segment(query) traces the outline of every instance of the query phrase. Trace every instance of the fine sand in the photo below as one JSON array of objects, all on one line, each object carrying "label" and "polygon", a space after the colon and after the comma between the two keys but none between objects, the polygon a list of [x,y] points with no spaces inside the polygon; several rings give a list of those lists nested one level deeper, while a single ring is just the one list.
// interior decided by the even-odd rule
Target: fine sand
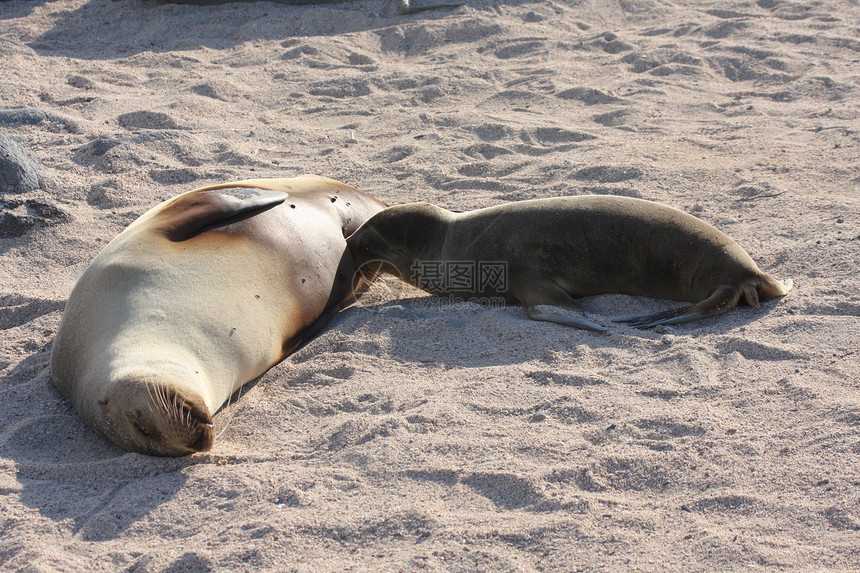
[{"label": "fine sand", "polygon": [[[5,238],[0,238],[0,571],[858,571],[860,566],[860,6],[857,1],[468,0],[466,7],[398,16],[394,0],[299,6],[263,2],[198,6],[139,0],[1,0],[0,5],[0,114],[0,128],[41,163],[40,188],[22,193],[0,189]],[[529,321],[521,309],[444,303],[393,281],[380,282],[356,305],[341,312],[317,338],[266,374],[215,417],[221,434],[211,452],[175,460],[118,451],[91,432],[51,384],[50,347],[72,285],[100,249],[135,218],[161,200],[205,184],[255,177],[288,177],[304,173],[324,175],[354,185],[391,204],[425,200],[459,211],[530,198],[595,193],[641,197],[681,208],[728,232],[771,275],[795,280],[789,296],[698,323],[645,331],[614,324],[607,335]],[[674,307],[670,302],[607,294],[582,301],[587,317],[600,322]]]}]

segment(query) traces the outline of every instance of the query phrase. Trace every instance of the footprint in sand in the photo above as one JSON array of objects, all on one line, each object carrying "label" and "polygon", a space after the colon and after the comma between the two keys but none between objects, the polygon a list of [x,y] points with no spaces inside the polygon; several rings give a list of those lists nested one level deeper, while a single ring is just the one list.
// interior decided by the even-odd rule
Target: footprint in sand
[{"label": "footprint in sand", "polygon": [[561,92],[555,95],[560,99],[578,101],[588,106],[610,104],[623,102],[624,100],[598,89],[580,86],[568,89]]},{"label": "footprint in sand", "polygon": [[43,299],[27,297],[15,294],[0,295],[0,330],[5,330],[21,326],[49,313],[61,310],[64,306],[64,301]]},{"label": "footprint in sand", "polygon": [[594,181],[602,183],[614,183],[626,181],[642,177],[642,172],[639,168],[630,166],[613,166],[601,165],[581,169],[572,174],[572,178],[579,181]]},{"label": "footprint in sand", "polygon": [[57,206],[40,200],[28,199],[12,199],[0,198],[0,238],[8,238],[22,236],[32,229],[39,227],[45,227],[65,223],[72,220],[71,215]]},{"label": "footprint in sand", "polygon": [[502,47],[498,48],[494,51],[494,55],[500,59],[513,59],[546,54],[545,39],[541,38],[525,38],[527,39],[512,40]]},{"label": "footprint in sand", "polygon": [[181,129],[175,121],[168,114],[157,112],[142,110],[123,114],[117,117],[118,124],[122,127],[130,130],[141,129],[163,129],[172,130]]}]

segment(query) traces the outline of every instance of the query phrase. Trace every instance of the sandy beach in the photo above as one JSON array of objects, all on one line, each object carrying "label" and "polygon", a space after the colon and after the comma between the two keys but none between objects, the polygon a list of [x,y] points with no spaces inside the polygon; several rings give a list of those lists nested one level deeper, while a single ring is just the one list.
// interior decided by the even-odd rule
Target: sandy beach
[{"label": "sandy beach", "polygon": [[[391,0],[296,6],[267,2],[184,5],[145,0],[0,0],[0,143],[25,157],[29,169],[0,185],[0,571],[334,571],[860,571],[860,4],[855,0],[689,0],[467,0],[465,6],[401,16]],[[614,323],[607,335],[531,321],[520,306],[494,308],[448,303],[391,279],[380,281],[356,304],[340,312],[319,336],[249,386],[214,418],[220,434],[211,452],[182,458],[160,458],[122,451],[93,434],[51,383],[50,348],[71,289],[92,258],[129,223],[163,199],[205,185],[248,178],[296,176],[307,172],[350,183],[389,204],[426,201],[459,211],[538,197],[602,194],[638,197],[674,206],[717,226],[745,248],[767,274],[795,281],[790,295],[699,322],[644,331]],[[605,294],[581,301],[587,318],[600,322],[672,308],[679,303]]]}]

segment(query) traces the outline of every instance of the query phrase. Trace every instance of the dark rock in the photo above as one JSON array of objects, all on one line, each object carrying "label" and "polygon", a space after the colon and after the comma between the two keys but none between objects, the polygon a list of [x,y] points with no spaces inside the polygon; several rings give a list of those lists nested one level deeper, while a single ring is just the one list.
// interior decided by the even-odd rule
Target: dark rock
[{"label": "dark rock", "polygon": [[7,193],[20,193],[32,191],[39,189],[40,184],[37,171],[42,168],[41,163],[30,155],[19,143],[7,135],[0,133],[0,195]]}]

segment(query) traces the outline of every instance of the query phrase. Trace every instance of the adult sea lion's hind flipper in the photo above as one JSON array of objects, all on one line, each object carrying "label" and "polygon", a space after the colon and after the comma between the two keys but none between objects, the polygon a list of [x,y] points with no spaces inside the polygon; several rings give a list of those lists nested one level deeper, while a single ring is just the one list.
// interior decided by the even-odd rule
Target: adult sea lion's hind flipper
[{"label": "adult sea lion's hind flipper", "polygon": [[732,309],[736,307],[741,296],[741,291],[734,287],[725,285],[720,287],[708,298],[693,305],[647,315],[616,320],[612,322],[628,324],[635,327],[645,329],[661,325],[679,324],[717,315]]},{"label": "adult sea lion's hind flipper", "polygon": [[283,203],[289,197],[287,193],[258,188],[238,187],[220,187],[203,189],[181,195],[165,207],[157,216],[160,220],[159,226],[166,237],[172,241],[184,241],[206,231],[238,222],[247,219]]}]

